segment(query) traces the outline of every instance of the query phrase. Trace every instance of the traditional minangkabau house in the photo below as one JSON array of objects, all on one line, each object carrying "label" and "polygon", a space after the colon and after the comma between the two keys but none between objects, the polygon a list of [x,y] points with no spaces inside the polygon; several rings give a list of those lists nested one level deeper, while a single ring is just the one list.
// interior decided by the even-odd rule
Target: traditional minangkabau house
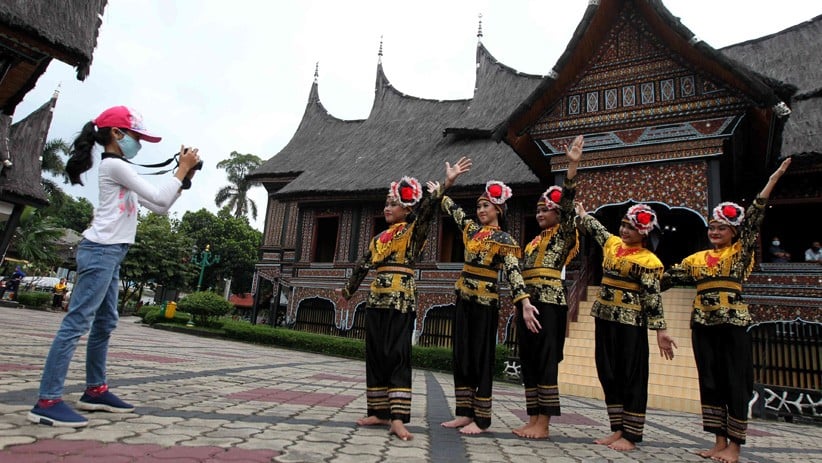
[{"label": "traditional minangkabau house", "polygon": [[[566,144],[576,135],[585,134],[585,149],[578,179],[578,198],[614,231],[626,208],[633,202],[650,202],[657,211],[665,233],[658,255],[667,266],[708,245],[705,230],[710,209],[724,199],[749,204],[783,156],[800,155],[773,193],[763,232],[809,244],[817,231],[797,225],[803,218],[820,216],[820,168],[819,55],[815,47],[820,43],[819,18],[775,35],[718,51],[701,41],[657,0],[592,0],[564,53],[546,77],[522,75],[498,62],[478,42],[476,87],[471,100],[433,101],[403,95],[391,86],[378,63],[375,101],[367,120],[343,121],[328,114],[320,103],[316,77],[301,124],[289,144],[250,176],[268,188],[269,203],[255,293],[273,292],[274,306],[254,309],[282,311],[287,324],[302,329],[354,336],[361,334],[363,288],[349,311],[336,309],[333,289],[341,287],[373,234],[385,226],[380,214],[388,183],[402,175],[415,175],[422,181],[442,178],[443,164],[467,153],[475,166],[449,194],[469,208],[487,179],[496,178],[513,185],[514,195],[508,229],[522,243],[537,233],[532,213],[537,195],[549,184],[561,183],[566,167],[563,156]],[[597,246],[585,246],[567,272],[572,312],[560,378],[562,393],[602,398],[593,362],[593,321],[588,312],[599,282]],[[418,271],[417,337],[420,344],[430,345],[449,338],[447,311],[453,302],[452,286],[460,267],[460,239],[441,215],[435,224]],[[690,343],[689,317],[694,288],[675,288],[663,294],[667,320],[680,347],[676,360],[666,363],[652,355],[648,406],[698,412],[699,395]],[[762,266],[752,279],[752,309],[759,321],[801,318],[820,321],[820,269],[796,264],[798,268]],[[499,340],[510,344],[514,336],[508,310],[501,310]],[[767,57],[793,58],[787,68],[774,75]],[[805,373],[820,379],[819,342],[810,347],[817,360]],[[782,42],[793,44],[794,55],[778,54]],[[804,66],[803,78],[794,83],[790,69]],[[758,56],[762,47],[772,47],[771,55]],[[791,109],[799,116],[794,124]]]},{"label": "traditional minangkabau house", "polygon": [[57,95],[23,120],[12,125],[12,117],[16,108],[47,68],[53,58],[76,67],[78,80],[84,80],[89,73],[106,0],[68,0],[56,3],[25,1],[0,2],[0,223],[4,223],[4,231],[0,240],[0,264],[4,258],[13,233],[25,206],[42,207],[49,204],[41,183],[40,159],[46,140]]}]

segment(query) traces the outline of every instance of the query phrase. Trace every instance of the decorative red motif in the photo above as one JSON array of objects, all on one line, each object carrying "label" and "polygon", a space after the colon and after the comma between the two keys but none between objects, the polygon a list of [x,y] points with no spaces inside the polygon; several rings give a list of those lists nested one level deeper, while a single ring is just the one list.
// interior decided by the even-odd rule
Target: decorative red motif
[{"label": "decorative red motif", "polygon": [[620,245],[620,246],[617,247],[616,256],[619,257],[623,257],[634,254],[638,252],[644,248],[640,247],[630,248],[625,248]]},{"label": "decorative red motif", "polygon": [[383,232],[379,237],[379,241],[382,243],[386,243],[390,242],[397,233],[402,230],[402,227],[395,227],[390,229]]},{"label": "decorative red motif", "polygon": [[722,212],[725,217],[732,220],[737,218],[738,214],[738,212],[736,208],[732,206],[728,205],[727,205],[722,208]]},{"label": "decorative red motif", "polygon": [[494,231],[485,229],[478,232],[471,238],[478,241],[479,241],[487,238],[493,234],[493,232]]},{"label": "decorative red motif", "polygon": [[706,263],[709,268],[717,267],[716,266],[720,260],[719,256],[713,256],[710,252],[706,254]]},{"label": "decorative red motif", "polygon": [[402,200],[406,202],[411,201],[414,197],[414,193],[415,193],[414,189],[410,186],[403,186],[400,190],[400,196]]},{"label": "decorative red motif", "polygon": [[488,188],[488,191],[491,196],[495,198],[499,198],[502,194],[502,188],[500,185],[494,184]]},{"label": "decorative red motif", "polygon": [[637,222],[643,225],[648,225],[652,220],[653,216],[650,214],[646,212],[639,212],[636,217]]},{"label": "decorative red motif", "polygon": [[559,203],[562,195],[560,190],[553,190],[549,195],[549,199],[555,203]]}]

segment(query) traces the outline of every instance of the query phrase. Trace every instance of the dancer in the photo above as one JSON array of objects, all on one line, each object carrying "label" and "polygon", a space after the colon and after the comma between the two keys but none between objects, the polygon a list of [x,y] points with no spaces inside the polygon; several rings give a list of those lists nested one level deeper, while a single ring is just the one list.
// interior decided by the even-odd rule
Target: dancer
[{"label": "dancer", "polygon": [[578,252],[578,239],[574,219],[574,202],[577,167],[582,154],[583,136],[578,136],[573,141],[566,155],[570,161],[563,189],[553,185],[538,199],[536,218],[542,232],[525,247],[522,263],[522,275],[535,309],[518,311],[517,324],[519,343],[519,353],[525,390],[526,408],[530,422],[513,430],[514,434],[524,438],[541,439],[549,437],[550,416],[560,416],[560,407],[558,381],[558,366],[563,357],[567,316],[567,302],[560,271]]},{"label": "dancer", "polygon": [[[446,195],[442,200],[442,209],[450,215],[462,231],[465,248],[465,260],[462,273],[455,285],[457,295],[452,337],[456,406],[455,419],[442,423],[446,428],[460,428],[462,434],[478,434],[487,430],[491,423],[492,393],[499,306],[499,270],[505,269],[515,303],[521,303],[524,311],[529,312],[535,310],[529,299],[519,268],[520,247],[505,230],[505,201],[511,197],[511,189],[500,181],[488,181],[484,193],[477,199],[477,216],[479,224],[467,218],[463,210]],[[455,174],[449,170],[445,175],[449,180]]]},{"label": "dancer", "polygon": [[655,211],[645,204],[638,204],[629,208],[621,223],[618,236],[610,234],[602,224],[586,212],[581,203],[575,203],[580,227],[603,248],[603,273],[600,294],[592,307],[591,315],[595,317],[595,358],[599,380],[603,388],[612,434],[594,442],[621,451],[633,450],[642,439],[644,429],[649,371],[647,329],[655,330],[660,353],[665,359],[673,359],[676,342],[667,332],[660,295],[660,279],[663,273],[662,263],[648,247],[655,240],[658,227]]},{"label": "dancer", "polygon": [[138,202],[156,213],[165,213],[178,197],[185,179],[190,180],[195,171],[194,166],[200,162],[197,149],[181,149],[178,169],[174,176],[146,181],[125,161],[134,157],[141,148],[140,141],[158,143],[162,138],[147,132],[138,113],[124,106],[115,106],[104,111],[96,119],[85,124],[72,146],[72,154],[65,167],[72,184],[82,183],[80,175],[92,167],[92,150],[97,143],[104,148],[99,168],[99,203],[89,228],[85,230],[76,254],[78,278],[72,292],[68,309],[50,349],[43,371],[39,391],[39,400],[27,416],[31,422],[55,426],[80,427],[87,426],[87,419],[73,410],[62,398],[68,368],[80,337],[89,332],[86,357],[86,389],[76,406],[81,410],[125,413],[133,411],[134,407],[120,399],[107,388],[106,364],[109,339],[118,322],[119,269],[130,244],[134,243],[138,218]]},{"label": "dancer", "polygon": [[746,211],[736,203],[726,202],[717,205],[713,210],[707,233],[712,248],[688,256],[664,274],[662,284],[663,291],[673,285],[695,285],[697,292],[691,317],[692,343],[698,372],[704,431],[715,434],[715,445],[710,449],[698,452],[700,456],[727,463],[738,462],[742,444],[746,443],[748,407],[753,391],[752,343],[747,327],[753,322],[741,295],[742,284],[753,268],[759,230],[764,217],[766,203],[774,187],[791,163],[791,158],[786,158],[771,176],[764,187]]},{"label": "dancer", "polygon": [[[376,276],[371,285],[366,305],[366,354],[367,416],[356,421],[359,426],[390,425],[390,432],[402,440],[410,440],[414,437],[405,426],[409,422],[412,393],[411,354],[411,341],[416,315],[416,286],[414,278],[414,265],[420,256],[436,209],[442,196],[442,191],[438,182],[428,182],[429,195],[420,204],[415,218],[413,209],[424,195],[420,184],[415,178],[403,177],[399,182],[392,182],[383,211],[388,228],[373,238],[366,253],[359,261],[344,288],[337,289],[339,306],[344,308],[372,267],[376,269]],[[444,189],[450,188],[457,176],[471,169],[471,161],[463,156],[453,167],[446,163],[447,169],[453,172],[453,178],[445,182]]]}]

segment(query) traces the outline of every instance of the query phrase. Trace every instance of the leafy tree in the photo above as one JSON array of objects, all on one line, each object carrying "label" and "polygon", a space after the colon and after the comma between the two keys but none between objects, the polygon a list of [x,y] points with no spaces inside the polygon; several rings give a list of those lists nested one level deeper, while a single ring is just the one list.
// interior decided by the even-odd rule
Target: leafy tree
[{"label": "leafy tree", "polygon": [[132,298],[142,293],[145,286],[149,284],[172,288],[184,288],[193,275],[193,269],[189,262],[192,243],[191,239],[179,230],[179,222],[164,215],[150,213],[139,217],[135,241],[121,265],[120,279],[123,292],[121,308]]},{"label": "leafy tree", "polygon": [[76,198],[70,195],[65,195],[62,203],[58,205],[56,202],[52,201],[49,207],[42,210],[42,213],[52,217],[56,226],[62,228],[69,228],[81,234],[89,225],[93,217],[94,208],[90,201],[83,197]]},{"label": "leafy tree", "polygon": [[251,172],[262,165],[263,161],[258,156],[251,154],[243,154],[233,151],[228,159],[220,161],[217,165],[218,168],[226,170],[230,185],[220,188],[215,197],[215,202],[217,206],[222,208],[224,203],[228,209],[232,211],[235,218],[246,217],[251,214],[252,219],[257,220],[257,204],[247,195],[250,188],[260,183],[246,180],[246,176]]},{"label": "leafy tree", "polygon": [[[196,248],[201,251],[210,244],[211,252],[220,256],[220,262],[204,268],[203,286],[208,287],[225,278],[231,278],[233,291],[237,293],[250,291],[255,265],[258,259],[258,250],[262,240],[262,233],[250,226],[246,218],[240,218],[232,217],[230,213],[224,209],[216,215],[204,209],[194,212],[185,212],[181,222],[181,230],[194,241]],[[201,268],[197,267],[196,271],[198,276]]]}]

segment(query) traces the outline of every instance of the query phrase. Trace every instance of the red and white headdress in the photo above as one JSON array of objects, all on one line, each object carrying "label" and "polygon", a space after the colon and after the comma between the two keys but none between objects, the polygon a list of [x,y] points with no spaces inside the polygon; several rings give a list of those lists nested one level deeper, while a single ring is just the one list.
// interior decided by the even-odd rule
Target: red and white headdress
[{"label": "red and white headdress", "polygon": [[482,199],[488,200],[488,201],[497,206],[502,206],[512,195],[512,189],[500,181],[491,180],[486,183],[486,187],[484,192],[478,199],[478,201]]},{"label": "red and white headdress", "polygon": [[392,182],[390,186],[388,195],[396,200],[405,207],[412,207],[419,202],[423,195],[422,186],[416,178],[404,176],[399,182]]},{"label": "red and white headdress", "polygon": [[659,226],[657,220],[656,214],[652,208],[644,204],[638,204],[629,208],[623,220],[629,222],[641,235],[648,235],[654,228]]},{"label": "red and white headdress", "polygon": [[738,227],[742,224],[745,214],[743,208],[737,204],[732,202],[722,202],[713,209],[712,217],[712,221],[723,223],[734,227]]},{"label": "red and white headdress", "polygon": [[559,204],[562,197],[562,188],[556,185],[548,188],[541,196],[537,203],[538,206],[542,205],[546,206],[549,210],[554,210],[559,208]]}]

